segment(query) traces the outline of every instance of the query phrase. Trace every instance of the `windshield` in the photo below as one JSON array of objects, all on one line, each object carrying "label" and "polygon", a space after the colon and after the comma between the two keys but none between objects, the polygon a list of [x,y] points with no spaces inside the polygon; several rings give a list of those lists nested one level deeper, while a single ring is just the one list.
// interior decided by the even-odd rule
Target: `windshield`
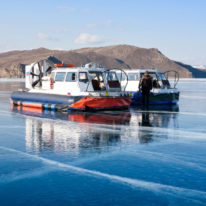
[{"label": "windshield", "polygon": [[110,81],[118,81],[118,79],[116,73],[117,72],[108,72],[107,76],[107,80]]},{"label": "windshield", "polygon": [[[157,73],[151,72],[149,72],[149,74],[152,78],[154,80],[158,80],[158,76]],[[140,75],[141,75],[141,79],[144,74],[143,71]]]},{"label": "windshield", "polygon": [[103,79],[103,75],[102,72],[89,72],[89,74],[92,80],[94,80],[101,81],[102,83]]},{"label": "windshield", "polygon": [[167,79],[164,73],[159,73],[160,79],[163,80],[167,80]]},{"label": "windshield", "polygon": [[123,73],[117,73],[117,77],[119,81],[125,81],[126,79],[126,75]]},{"label": "windshield", "polygon": [[103,73],[101,72],[89,72],[89,73],[91,80],[94,91],[98,91],[105,90],[106,88],[104,84],[104,82]]}]

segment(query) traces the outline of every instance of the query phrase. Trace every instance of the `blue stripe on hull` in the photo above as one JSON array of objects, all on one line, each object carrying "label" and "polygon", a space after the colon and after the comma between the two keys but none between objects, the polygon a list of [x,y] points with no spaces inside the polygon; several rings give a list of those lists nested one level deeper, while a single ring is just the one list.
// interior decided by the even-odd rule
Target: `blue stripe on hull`
[{"label": "blue stripe on hull", "polygon": [[93,108],[89,108],[89,107],[82,109],[73,108],[69,106],[69,105],[73,104],[78,101],[82,98],[86,97],[84,96],[70,96],[43,94],[30,93],[22,92],[13,92],[11,96],[11,99],[15,105],[19,104],[23,106],[22,104],[24,103],[35,104],[40,104],[42,105],[42,109],[49,110],[59,110],[63,109],[68,108],[68,112],[70,110],[83,110],[81,111],[90,110],[95,110],[93,111],[102,110],[117,110],[129,108],[124,106],[122,107],[117,106],[115,107],[111,107],[97,108],[99,107]]},{"label": "blue stripe on hull", "polygon": [[[177,101],[173,100],[175,101],[152,101],[148,104],[153,105],[161,105],[172,104],[170,105],[176,104],[179,102]],[[133,99],[131,105],[142,105],[142,102],[140,101],[133,101]]]},{"label": "blue stripe on hull", "polygon": [[[173,105],[178,103],[179,97],[179,92],[177,93],[159,94],[155,94],[155,95],[152,93],[150,93],[150,98],[157,98],[157,100],[150,100],[149,104],[152,105]],[[131,105],[142,105],[142,93],[140,92],[133,92]],[[166,99],[165,99],[166,97],[164,96],[167,96],[168,94],[168,98]]]},{"label": "blue stripe on hull", "polygon": [[85,96],[67,96],[63,95],[45,94],[36,93],[22,92],[16,91],[11,94],[11,98],[13,101],[28,102],[47,104],[53,104],[58,105],[56,104],[63,105],[69,105],[74,103],[84,97]]}]

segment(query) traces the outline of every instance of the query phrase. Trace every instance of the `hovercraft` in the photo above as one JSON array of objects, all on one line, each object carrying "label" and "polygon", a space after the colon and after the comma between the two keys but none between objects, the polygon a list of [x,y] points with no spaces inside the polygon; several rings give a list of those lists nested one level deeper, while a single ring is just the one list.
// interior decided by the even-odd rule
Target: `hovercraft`
[{"label": "hovercraft", "polygon": [[[132,94],[132,100],[131,105],[141,105],[142,103],[142,94],[139,90],[138,85],[139,87],[139,82],[143,75],[147,70],[152,79],[153,85],[153,87],[150,93],[150,100],[149,104],[152,105],[174,105],[178,103],[179,99],[179,92],[177,88],[176,87],[179,80],[179,76],[178,72],[174,71],[168,71],[163,73],[158,71],[154,69],[150,70],[142,69],[134,69],[130,70],[124,70],[125,73],[121,73],[117,71],[118,78],[121,84],[121,87],[126,89],[124,90]],[[173,78],[174,82],[172,84],[168,79],[169,73]],[[126,73],[127,75],[124,74]]]},{"label": "hovercraft", "polygon": [[46,59],[26,66],[25,75],[25,89],[21,91],[14,91],[11,95],[11,100],[14,105],[52,110],[80,110],[84,111],[89,110],[105,110],[124,109],[129,107],[131,103],[131,98],[128,92],[122,90],[116,72],[113,70],[106,69],[99,65],[93,62],[87,64],[80,67],[74,67],[74,65],[62,64],[54,64]]}]

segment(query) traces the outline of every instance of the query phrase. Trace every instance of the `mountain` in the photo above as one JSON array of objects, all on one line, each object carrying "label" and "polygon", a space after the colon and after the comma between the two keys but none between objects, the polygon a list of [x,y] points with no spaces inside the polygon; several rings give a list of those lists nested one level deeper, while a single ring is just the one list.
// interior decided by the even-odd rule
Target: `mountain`
[{"label": "mountain", "polygon": [[97,62],[101,64],[106,68],[137,69],[143,67],[147,69],[155,68],[159,71],[164,72],[169,70],[173,70],[178,71],[181,77],[188,77],[186,78],[195,77],[206,77],[206,72],[199,69],[193,68],[192,66],[171,60],[164,55],[157,49],[154,48],[150,49],[140,48],[135,46],[125,45],[114,45],[116,46],[97,47],[89,48],[85,48],[74,50],[67,51],[61,50],[51,50],[44,48],[35,49],[31,50],[15,51],[0,53],[0,77],[24,77],[25,65],[43,59],[49,59],[55,62],[61,62],[74,64],[75,66],[79,66],[86,63],[91,62]]},{"label": "mountain", "polygon": [[159,50],[154,48],[148,49],[127,45],[118,45],[114,46],[103,47],[91,48],[86,48],[75,50],[73,51],[79,53],[84,54],[88,52],[93,52],[104,55],[105,56],[113,57],[119,59],[120,59],[125,63],[131,68],[138,68],[136,69],[143,67],[147,69],[151,69],[154,68],[161,72],[164,72],[169,70],[173,70],[179,72],[180,77],[184,78],[184,77],[188,78],[195,77],[202,78],[206,78],[206,70],[205,72],[199,69],[193,68],[192,66],[179,62],[171,60],[162,54]]}]

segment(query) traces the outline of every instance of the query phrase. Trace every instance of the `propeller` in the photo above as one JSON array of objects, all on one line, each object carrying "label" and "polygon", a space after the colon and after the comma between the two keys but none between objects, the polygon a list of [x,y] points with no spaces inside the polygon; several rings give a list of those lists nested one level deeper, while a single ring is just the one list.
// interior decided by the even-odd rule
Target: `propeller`
[{"label": "propeller", "polygon": [[34,76],[38,77],[38,79],[32,83],[32,87],[34,88],[39,82],[40,84],[40,88],[42,85],[42,79],[43,75],[40,64],[38,61],[37,66],[38,64],[39,74],[34,73],[34,66],[37,64],[34,64],[32,68],[32,72],[29,73],[32,75],[32,80],[34,77]]}]

